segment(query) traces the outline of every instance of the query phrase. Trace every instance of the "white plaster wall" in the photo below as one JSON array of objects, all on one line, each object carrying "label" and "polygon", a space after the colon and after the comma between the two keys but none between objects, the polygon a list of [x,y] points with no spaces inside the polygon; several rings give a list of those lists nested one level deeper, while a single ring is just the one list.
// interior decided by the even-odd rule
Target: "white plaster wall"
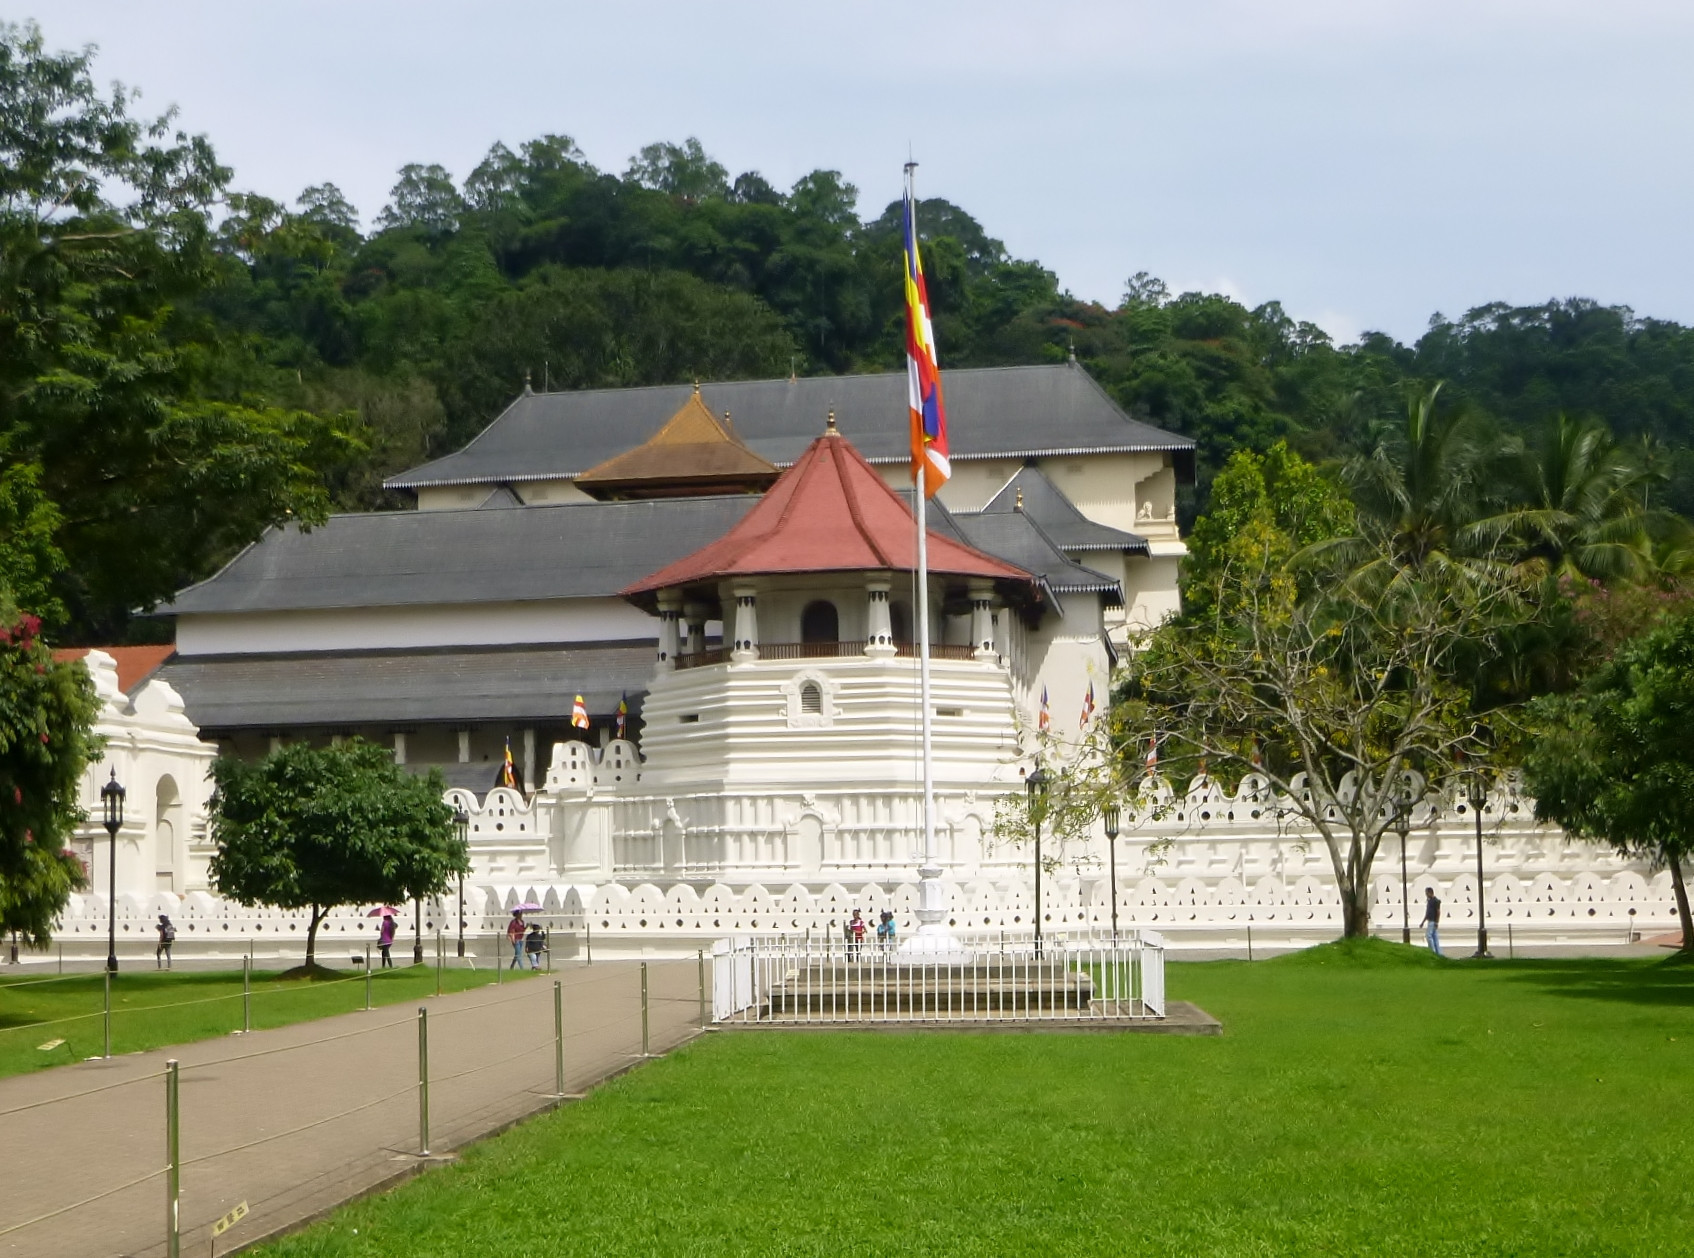
[{"label": "white plaster wall", "polygon": [[657,639],[654,619],[618,598],[585,598],[450,606],[407,606],[282,612],[182,615],[177,620],[177,651],[181,655],[408,648]]}]

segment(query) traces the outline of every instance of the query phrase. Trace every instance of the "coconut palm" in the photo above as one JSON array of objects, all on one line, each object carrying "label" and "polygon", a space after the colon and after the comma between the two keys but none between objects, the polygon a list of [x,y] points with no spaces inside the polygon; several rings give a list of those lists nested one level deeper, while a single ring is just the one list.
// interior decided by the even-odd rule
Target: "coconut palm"
[{"label": "coconut palm", "polygon": [[1513,562],[1528,576],[1581,578],[1596,581],[1639,580],[1653,568],[1653,544],[1643,497],[1647,478],[1637,462],[1618,445],[1603,424],[1560,414],[1551,421],[1541,443],[1521,450],[1510,471],[1512,505],[1478,524],[1478,535],[1500,541]]}]

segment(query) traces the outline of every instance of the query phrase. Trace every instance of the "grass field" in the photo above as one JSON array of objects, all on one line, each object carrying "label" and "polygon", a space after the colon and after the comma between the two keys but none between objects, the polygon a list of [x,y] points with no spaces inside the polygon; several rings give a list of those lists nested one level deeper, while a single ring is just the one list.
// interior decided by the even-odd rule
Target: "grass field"
[{"label": "grass field", "polygon": [[[240,971],[164,972],[133,968],[120,970],[113,982],[113,1054],[122,1054],[225,1035],[243,1027],[242,976]],[[77,1061],[103,1052],[103,976],[99,973],[58,978],[46,976],[0,979],[0,1077]],[[255,970],[252,983],[252,1027],[263,1029],[354,1011],[365,1007],[363,969],[338,971],[331,979],[303,980]],[[436,968],[398,963],[394,969],[373,971],[371,991],[373,1005],[413,1000],[436,991]],[[493,969],[448,969],[442,975],[442,991],[458,991],[496,981]]]},{"label": "grass field", "polygon": [[1214,1039],[1099,1034],[721,1033],[604,1087],[588,1099],[469,1150],[462,1160],[263,1249],[268,1258],[460,1258],[467,1255],[1020,1255],[1083,1254],[1682,1255],[1694,1252],[1694,1101],[1694,967],[1643,961],[1439,962],[1421,952],[1375,942],[1353,951],[1330,947],[1267,962],[1172,965],[1169,990],[1222,1018],[1226,1034]]}]

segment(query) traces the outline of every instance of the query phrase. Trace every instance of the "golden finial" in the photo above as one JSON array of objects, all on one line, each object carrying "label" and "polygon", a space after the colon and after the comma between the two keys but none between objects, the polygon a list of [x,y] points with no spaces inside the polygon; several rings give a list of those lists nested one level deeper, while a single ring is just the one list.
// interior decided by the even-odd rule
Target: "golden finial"
[{"label": "golden finial", "polygon": [[695,378],[693,382],[693,392],[696,396],[700,394],[700,382],[698,378]]},{"label": "golden finial", "polygon": [[731,433],[735,432],[734,431],[733,423],[730,410],[726,409],[723,413],[723,417],[725,429]]},{"label": "golden finial", "polygon": [[828,413],[826,425],[826,434],[837,434],[836,416],[832,407]]},{"label": "golden finial", "polygon": [[1016,490],[1015,510],[1021,513],[1024,509],[1023,489],[1020,484]]}]

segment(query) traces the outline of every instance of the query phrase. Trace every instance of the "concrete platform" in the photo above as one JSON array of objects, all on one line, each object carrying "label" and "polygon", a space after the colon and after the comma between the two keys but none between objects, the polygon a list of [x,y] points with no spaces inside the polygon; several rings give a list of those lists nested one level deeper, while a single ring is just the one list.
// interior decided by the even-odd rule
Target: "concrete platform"
[{"label": "concrete platform", "polygon": [[867,1031],[900,1033],[913,1032],[1016,1033],[1117,1033],[1198,1036],[1215,1036],[1224,1033],[1220,1021],[1188,1001],[1168,1001],[1164,1018],[1122,1017],[1075,1012],[1047,1016],[983,1018],[946,1013],[932,1018],[898,1020],[890,1018],[820,1017],[778,1017],[716,1023],[710,1031],[756,1032]]}]

